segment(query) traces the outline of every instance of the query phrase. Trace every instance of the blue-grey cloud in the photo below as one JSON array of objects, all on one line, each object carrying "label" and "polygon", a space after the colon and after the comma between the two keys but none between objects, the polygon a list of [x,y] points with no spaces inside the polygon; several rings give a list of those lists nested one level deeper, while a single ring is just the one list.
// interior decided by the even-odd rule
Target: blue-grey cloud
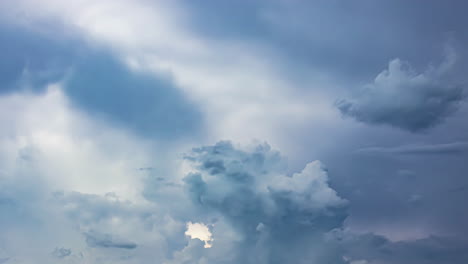
[{"label": "blue-grey cloud", "polygon": [[377,125],[385,124],[413,132],[423,131],[440,123],[457,109],[458,104],[464,99],[463,89],[446,78],[447,72],[452,69],[455,58],[453,51],[449,50],[444,62],[439,67],[429,67],[424,73],[416,73],[409,64],[398,59],[392,60],[389,64],[388,69],[380,73],[373,82],[365,86],[361,93],[352,99],[342,99],[335,104],[343,115],[351,117],[360,122]]},{"label": "blue-grey cloud", "polygon": [[56,36],[38,33],[22,27],[17,27],[0,23],[0,51],[1,55],[0,66],[0,94],[9,93],[14,91],[23,90],[38,92],[43,91],[47,84],[60,80],[63,76],[72,62],[78,52],[78,45],[70,39],[66,38],[56,38]]},{"label": "blue-grey cloud", "polygon": [[197,135],[203,118],[197,107],[181,94],[169,76],[158,76],[132,71],[110,54],[99,52],[89,54],[76,65],[72,73],[65,82],[65,90],[75,104],[85,111],[96,116],[100,116],[109,121],[126,129],[132,130],[143,136],[165,138],[175,138],[180,136]]},{"label": "blue-grey cloud", "polygon": [[463,263],[468,259],[467,246],[467,241],[451,237],[446,237],[430,236],[426,238],[411,240],[392,242],[382,236],[369,233],[360,235],[347,233],[340,230],[336,230],[330,234],[340,243],[344,250],[345,258],[350,263],[367,263],[371,264],[375,263],[402,264],[444,264]]},{"label": "blue-grey cloud", "polygon": [[340,79],[345,83],[354,82],[362,83],[363,78],[371,78],[373,73],[381,69],[382,65],[387,62],[389,58],[400,57],[408,58],[417,65],[427,62],[428,54],[433,54],[438,47],[442,46],[448,32],[465,43],[468,30],[462,26],[468,22],[462,11],[468,7],[464,1],[454,2],[450,5],[434,0],[419,0],[410,2],[399,0],[378,4],[364,0],[360,0],[350,3],[333,0],[329,1],[294,1],[294,5],[287,1],[262,1],[258,0],[229,2],[211,1],[189,1],[183,5],[190,8],[192,30],[207,35],[211,38],[229,41],[242,41],[265,45],[275,52],[273,56],[283,57],[279,67],[284,67],[290,77],[300,73],[310,75],[310,68],[316,68],[333,74],[333,80]]},{"label": "blue-grey cloud", "polygon": [[88,45],[81,40],[64,34],[61,30],[56,30],[56,35],[50,33],[42,34],[22,27],[8,26],[0,23],[0,51],[3,55],[0,64],[0,94],[25,91],[42,92],[49,84],[65,80],[64,85],[64,91],[74,105],[93,116],[100,118],[113,124],[147,137],[164,139],[198,135],[202,122],[202,115],[197,106],[185,97],[173,82],[170,76],[155,76],[154,74],[132,71],[111,53]]},{"label": "blue-grey cloud", "polygon": [[117,238],[109,234],[106,234],[100,233],[96,231],[85,232],[84,235],[86,238],[86,242],[89,247],[112,248],[130,249],[134,249],[138,246],[137,245],[136,243],[119,238]]},{"label": "blue-grey cloud", "polygon": [[[213,146],[208,146],[194,149],[186,158],[194,163],[198,171],[188,175],[185,179],[186,188],[196,206],[208,212],[220,214],[243,238],[233,249],[237,252],[231,263],[277,263],[309,261],[338,261],[339,256],[331,253],[323,238],[324,233],[341,226],[346,216],[346,201],[338,197],[335,191],[328,186],[328,174],[319,161],[309,163],[302,172],[287,176],[285,172],[285,161],[278,152],[274,151],[267,145],[259,145],[250,152],[238,149],[228,142],[220,142]],[[216,248],[217,237],[215,233],[213,248]]]},{"label": "blue-grey cloud", "polygon": [[53,252],[52,253],[53,256],[57,258],[64,258],[71,255],[72,252],[71,249],[63,248],[55,248]]},{"label": "blue-grey cloud", "polygon": [[[322,263],[377,264],[383,263],[390,264],[413,263],[423,264],[442,263],[446,264],[466,261],[468,257],[466,250],[468,246],[467,241],[452,237],[429,236],[423,239],[416,239],[394,242],[382,236],[370,233],[366,234],[358,234],[346,231],[344,221],[347,215],[346,202],[337,196],[334,190],[328,186],[327,170],[317,162],[310,162],[302,172],[291,175],[284,174],[284,160],[278,152],[272,151],[268,145],[261,145],[248,151],[237,148],[228,142],[220,142],[213,146],[207,146],[195,149],[186,158],[194,163],[196,170],[185,178],[186,188],[193,202],[204,214],[214,218],[213,236],[214,240],[212,250],[222,251],[221,245],[225,244],[218,225],[222,226],[224,221],[230,224],[241,238],[230,249],[230,257],[204,254],[205,258],[216,263],[304,263],[315,262]],[[185,252],[195,259],[203,259],[200,255],[201,245],[195,250],[192,244]]]},{"label": "blue-grey cloud", "polygon": [[468,142],[452,142],[454,143],[438,144],[430,144],[410,145],[406,145],[394,147],[372,147],[359,149],[358,152],[364,153],[385,154],[412,154],[416,155],[421,154],[459,154],[468,152]]}]

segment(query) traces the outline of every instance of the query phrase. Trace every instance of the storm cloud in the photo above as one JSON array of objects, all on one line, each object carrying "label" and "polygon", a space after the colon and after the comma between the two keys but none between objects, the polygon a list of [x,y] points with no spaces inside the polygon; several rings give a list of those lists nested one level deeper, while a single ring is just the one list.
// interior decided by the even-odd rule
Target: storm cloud
[{"label": "storm cloud", "polygon": [[99,0],[1,0],[0,5],[0,239],[0,263],[11,264],[47,263],[54,264],[132,264],[151,263],[174,264],[456,264],[468,262],[468,242],[463,235],[468,232],[467,189],[468,133],[466,87],[468,24],[467,1],[413,0],[372,1],[366,0],[271,1],[251,0],[227,1]]}]

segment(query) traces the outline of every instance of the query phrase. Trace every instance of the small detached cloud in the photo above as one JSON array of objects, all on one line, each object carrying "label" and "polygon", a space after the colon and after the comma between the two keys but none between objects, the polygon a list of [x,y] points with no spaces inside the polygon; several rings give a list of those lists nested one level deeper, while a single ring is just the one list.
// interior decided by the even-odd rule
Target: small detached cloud
[{"label": "small detached cloud", "polygon": [[353,118],[357,121],[373,125],[388,125],[412,132],[418,132],[426,130],[440,123],[457,109],[458,105],[464,98],[464,92],[462,87],[454,84],[447,75],[455,63],[456,55],[452,49],[447,49],[444,61],[438,67],[430,66],[422,73],[417,73],[408,62],[397,59],[390,61],[387,69],[378,74],[372,83],[365,85],[361,93],[350,99],[342,99],[336,102],[336,106],[344,116]]},{"label": "small detached cloud", "polygon": [[137,244],[120,238],[113,237],[113,236],[109,234],[105,234],[94,231],[89,231],[91,232],[84,233],[84,234],[86,238],[86,242],[89,247],[98,248],[110,248],[131,249],[135,249],[137,246]]}]

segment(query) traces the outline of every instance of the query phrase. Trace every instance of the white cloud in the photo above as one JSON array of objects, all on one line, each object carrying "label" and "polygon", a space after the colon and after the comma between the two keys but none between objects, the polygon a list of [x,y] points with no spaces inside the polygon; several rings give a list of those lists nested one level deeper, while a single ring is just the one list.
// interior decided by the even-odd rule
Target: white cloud
[{"label": "white cloud", "polygon": [[188,222],[186,226],[187,226],[187,231],[184,233],[192,239],[199,239],[205,243],[204,247],[207,248],[211,248],[212,246],[213,240],[212,235],[209,229],[205,224],[201,223],[196,223]]},{"label": "white cloud", "polygon": [[141,180],[141,174],[136,169],[149,163],[150,152],[145,146],[145,142],[135,138],[128,134],[102,125],[69,107],[67,100],[57,85],[51,85],[46,93],[41,95],[23,94],[14,94],[0,98],[0,123],[5,129],[0,132],[1,157],[3,178],[14,180],[17,171],[28,168],[44,180],[50,190],[75,191],[92,194],[98,194],[115,193],[125,199],[138,200],[142,189]]}]

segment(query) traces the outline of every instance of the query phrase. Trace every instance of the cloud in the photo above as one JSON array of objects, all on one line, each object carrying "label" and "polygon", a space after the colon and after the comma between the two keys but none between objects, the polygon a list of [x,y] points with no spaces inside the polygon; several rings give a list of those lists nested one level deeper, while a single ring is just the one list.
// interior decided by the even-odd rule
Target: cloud
[{"label": "cloud", "polygon": [[424,155],[431,154],[436,155],[453,154],[457,154],[464,153],[468,152],[468,142],[455,142],[451,143],[439,144],[434,144],[406,145],[394,147],[372,147],[359,149],[358,152],[365,153],[390,154],[396,154],[419,155]]},{"label": "cloud", "polygon": [[[290,128],[295,124],[336,118],[328,102],[321,94],[330,92],[315,81],[322,72],[295,64],[280,63],[267,51],[270,46],[231,37],[233,28],[243,29],[249,24],[249,35],[260,36],[251,21],[269,24],[260,30],[271,37],[263,42],[273,42],[293,60],[299,58],[327,71],[365,74],[389,55],[403,55],[376,48],[378,41],[406,50],[407,41],[400,40],[412,30],[400,32],[394,24],[409,29],[405,15],[396,23],[369,23],[368,17],[392,17],[387,5],[354,5],[321,7],[325,2],[309,6],[284,4],[275,10],[266,10],[253,1],[246,17],[238,18],[246,9],[241,2],[224,7],[196,5],[210,16],[200,15],[219,32],[232,38],[208,37],[193,28],[190,11],[183,2],[108,0],[44,1],[7,0],[1,3],[6,18],[38,32],[47,27],[47,21],[64,26],[66,32],[110,52],[85,53],[73,58],[70,74],[57,90],[48,90],[43,84],[58,80],[64,68],[60,62],[57,75],[48,64],[32,68],[21,60],[18,67],[11,61],[13,74],[2,74],[10,85],[26,79],[41,95],[11,93],[0,98],[0,168],[0,232],[0,250],[6,248],[0,259],[13,263],[149,263],[311,263],[404,263],[405,257],[415,263],[425,263],[431,252],[445,256],[437,260],[448,261],[448,253],[461,262],[466,258],[460,251],[464,243],[423,243],[408,240],[400,247],[382,237],[357,235],[347,243],[325,238],[330,231],[343,228],[348,204],[330,185],[328,171],[319,160],[309,163],[296,173],[290,174],[283,156],[265,144],[244,148],[225,141],[195,149],[185,157],[193,173],[181,175],[172,154],[182,147],[171,146],[175,137],[186,136],[199,129],[199,110],[207,119],[204,137],[211,142],[221,137],[246,140],[256,137],[277,143],[296,141],[298,145],[283,144],[293,150],[289,154],[302,165],[312,155],[302,155],[305,149],[319,149],[313,142],[336,140],[329,129],[301,130]],[[369,86],[385,86],[400,77],[402,86],[413,87],[424,75],[427,84],[446,84],[445,73],[452,59],[448,59],[446,64],[415,75],[400,61]],[[200,223],[209,227],[213,246],[207,249],[200,239],[190,239],[185,235],[187,222]],[[363,185],[353,170],[347,170],[345,164],[326,161],[333,168],[331,176],[341,169],[358,192]],[[378,195],[362,196],[362,200],[371,200],[378,204],[381,190],[374,183],[381,180],[374,177],[365,181]],[[64,244],[73,253],[64,259],[52,258],[51,251]],[[444,104],[456,105],[456,99],[431,91]],[[375,28],[386,28],[377,32],[376,41],[358,37],[374,32]],[[453,111],[434,106],[442,113],[436,125]],[[232,14],[232,27],[225,27],[225,21],[213,22]],[[161,137],[170,145],[166,150],[154,142]],[[386,206],[379,206],[372,214],[385,215]],[[362,170],[380,169],[380,163],[370,166],[364,163]],[[53,57],[54,44],[50,50],[44,51],[44,58]],[[383,7],[385,13],[371,12],[373,6]],[[307,72],[307,78],[291,81],[302,72]],[[426,110],[430,108],[417,100],[416,108]],[[415,87],[409,95],[427,94]],[[331,83],[343,81],[340,76],[332,76]],[[387,41],[389,31],[399,36]],[[43,49],[34,49],[33,55],[42,54]],[[403,252],[407,248],[415,252],[409,255]],[[456,89],[447,88],[456,98]],[[35,79],[33,72],[45,78]],[[342,185],[339,177],[333,184]],[[58,33],[54,37],[60,39],[64,37]],[[378,93],[380,100],[388,98]],[[15,44],[4,34],[5,40]],[[365,15],[354,10],[365,10]]]},{"label": "cloud", "polygon": [[344,231],[335,231],[329,235],[335,235],[334,239],[340,243],[344,250],[345,258],[349,263],[361,261],[372,264],[382,263],[395,264],[442,264],[463,263],[468,259],[467,244],[465,240],[451,237],[445,237],[431,236],[421,239],[392,242],[384,237],[372,234],[354,234]]},{"label": "cloud", "polygon": [[123,239],[116,238],[109,234],[105,234],[99,233],[95,231],[91,231],[84,234],[86,238],[86,243],[91,247],[113,248],[130,249],[135,249],[138,245],[134,243]]},{"label": "cloud", "polygon": [[456,56],[453,50],[448,48],[443,62],[437,67],[430,66],[424,73],[416,73],[409,63],[396,59],[390,61],[388,68],[379,74],[372,83],[366,85],[360,94],[351,99],[344,99],[337,101],[336,106],[344,116],[351,117],[360,122],[375,125],[385,124],[413,132],[418,132],[426,130],[440,123],[457,109],[458,104],[464,99],[464,93],[461,87],[452,83],[447,77],[455,62]]},{"label": "cloud", "polygon": [[61,248],[55,248],[53,252],[52,251],[52,255],[58,258],[64,258],[71,255],[72,252],[71,249]]},{"label": "cloud", "polygon": [[65,94],[73,105],[114,125],[119,126],[146,137],[171,139],[197,135],[203,123],[200,109],[184,95],[179,90],[169,74],[155,74],[132,69],[117,55],[103,49],[90,45],[84,41],[61,31],[57,26],[52,26],[49,30],[56,30],[53,34],[49,32],[38,32],[26,27],[7,25],[0,23],[1,40],[0,51],[4,53],[3,59],[0,63],[0,95],[17,92],[46,92],[48,85],[62,81]]},{"label": "cloud", "polygon": [[[302,92],[299,96],[292,89],[296,85],[280,75],[275,63],[270,63],[270,55],[263,54],[264,46],[246,45],[243,40],[226,42],[221,39],[211,38],[193,30],[189,15],[183,3],[168,3],[164,1],[94,1],[82,0],[67,4],[54,0],[48,0],[48,5],[38,5],[35,1],[23,0],[11,5],[13,13],[24,19],[27,25],[35,29],[35,24],[48,18],[62,24],[75,35],[81,36],[95,46],[107,48],[137,75],[153,75],[156,79],[161,76],[170,76],[171,82],[156,81],[155,89],[162,91],[161,97],[182,93],[190,102],[194,102],[202,114],[205,122],[208,126],[203,135],[217,139],[226,137],[238,141],[248,142],[253,138],[265,138],[272,141],[279,137],[277,131],[286,125],[299,126],[305,120],[314,120],[319,121],[335,115],[331,106],[320,100],[325,97],[320,91],[306,98]],[[127,118],[133,108],[139,109],[136,103],[129,103],[129,114],[119,110],[120,115],[112,115],[118,120],[125,119],[127,125],[139,125],[144,128],[154,128],[161,117],[153,112]],[[175,123],[187,124],[187,127],[176,127],[171,130],[192,131],[192,119],[198,117],[192,113],[187,113],[182,106],[183,118],[172,118],[168,124],[169,128]],[[163,106],[165,101],[147,91],[146,81],[143,86],[145,98],[141,98],[131,92],[118,90],[118,95],[129,95],[132,100],[141,100],[142,105],[147,105],[150,97]],[[168,96],[167,101],[175,103],[174,107],[169,107],[168,112],[172,114],[180,110],[178,102],[174,97]],[[109,75],[105,69],[99,69],[101,74],[96,78],[101,81]],[[109,102],[103,101],[100,109],[109,112]],[[156,122],[150,122],[151,113],[156,116]],[[19,18],[13,17],[11,23],[18,23]],[[123,19],[114,19],[117,12]],[[176,92],[165,89],[170,87],[180,91]],[[28,14],[25,19],[22,15],[26,9]],[[310,111],[310,104],[314,104],[314,111]],[[119,71],[111,76],[119,76]],[[143,85],[139,81],[134,86]],[[95,88],[93,83],[86,84]],[[100,96],[92,94],[94,98]]]},{"label": "cloud", "polygon": [[[79,40],[63,35],[59,38],[53,34],[44,34],[26,27],[17,26],[7,23],[0,23],[0,52],[2,59],[0,62],[0,95],[19,91],[42,92],[46,90],[48,84],[59,81],[67,71],[70,65],[79,52],[79,47],[84,45]],[[55,30],[59,32],[57,25],[50,26],[50,30]]]},{"label": "cloud", "polygon": [[218,226],[224,221],[230,225],[237,238],[232,242],[231,251],[238,252],[228,261],[235,263],[277,263],[292,262],[296,263],[307,260],[319,261],[332,256],[326,253],[329,249],[322,240],[325,233],[341,225],[346,216],[346,201],[341,198],[328,186],[328,174],[319,161],[308,164],[302,172],[287,176],[285,172],[285,161],[278,152],[274,151],[266,144],[259,145],[247,150],[236,148],[229,142],[220,142],[215,145],[197,148],[185,158],[193,164],[194,171],[185,178],[185,187],[189,193],[195,206],[206,212],[210,217],[205,222],[212,218],[218,219],[213,222],[213,249],[217,249],[219,244],[223,245],[225,237],[218,237],[220,231]]},{"label": "cloud", "polygon": [[[21,199],[21,181],[9,186],[1,185],[0,194],[15,202],[5,204],[13,213],[18,207],[22,217],[34,220],[2,222],[3,238],[9,241],[6,257],[17,260],[39,259],[53,263],[59,255],[71,263],[79,263],[85,261],[89,263],[143,263],[150,260],[170,264],[193,263],[254,263],[258,264],[299,263],[312,260],[321,263],[383,263],[400,264],[409,259],[414,263],[438,263],[425,260],[427,255],[436,254],[435,259],[444,264],[451,260],[465,260],[465,242],[436,237],[420,240],[393,242],[377,235],[341,234],[347,214],[347,201],[343,199],[328,185],[329,177],[325,166],[317,161],[307,164],[302,171],[288,176],[286,158],[266,144],[242,148],[224,140],[214,145],[195,148],[184,157],[191,171],[179,182],[177,175],[167,176],[157,191],[161,193],[157,200],[147,201],[138,200],[132,201],[125,200],[114,194],[88,194],[76,192],[56,192],[52,195],[47,194],[47,189],[34,188],[37,202],[33,204],[28,197]],[[199,223],[203,234],[188,234],[210,241],[211,247],[206,247],[205,242],[187,237],[186,222]],[[41,240],[41,246],[35,251],[28,250],[11,241],[20,241],[23,236],[31,241],[26,246]],[[53,245],[70,245],[65,249]],[[14,230],[27,230],[23,235]],[[169,182],[175,183],[170,186],[163,184]],[[13,220],[20,216],[11,215]],[[8,194],[5,189],[14,190]]]},{"label": "cloud", "polygon": [[129,68],[112,55],[102,51],[98,51],[81,57],[80,62],[75,64],[73,70],[64,83],[64,90],[70,98],[71,102],[85,111],[96,116],[100,116],[114,124],[130,130],[144,136],[166,139],[197,135],[203,121],[198,108],[180,93],[169,76],[160,76],[136,71]]},{"label": "cloud", "polygon": [[212,235],[207,226],[201,223],[196,223],[188,222],[187,225],[187,231],[184,233],[192,239],[198,239],[204,242],[205,243],[204,247],[207,248],[211,248],[212,246],[213,238],[212,240]]}]

